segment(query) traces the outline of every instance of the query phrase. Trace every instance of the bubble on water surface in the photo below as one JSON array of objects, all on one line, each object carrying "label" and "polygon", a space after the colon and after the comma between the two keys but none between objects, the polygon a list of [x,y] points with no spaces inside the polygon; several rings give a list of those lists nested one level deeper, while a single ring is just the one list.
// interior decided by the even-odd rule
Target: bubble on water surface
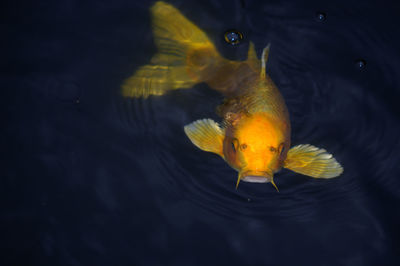
[{"label": "bubble on water surface", "polygon": [[355,62],[357,68],[362,69],[364,69],[365,68],[367,63],[366,62],[364,59],[357,59]]},{"label": "bubble on water surface", "polygon": [[226,42],[232,45],[236,45],[237,44],[243,39],[243,35],[240,31],[234,30],[228,30],[227,32],[226,30],[224,37]]},{"label": "bubble on water surface", "polygon": [[322,12],[317,12],[316,15],[316,19],[319,21],[325,21],[326,19],[326,13]]}]

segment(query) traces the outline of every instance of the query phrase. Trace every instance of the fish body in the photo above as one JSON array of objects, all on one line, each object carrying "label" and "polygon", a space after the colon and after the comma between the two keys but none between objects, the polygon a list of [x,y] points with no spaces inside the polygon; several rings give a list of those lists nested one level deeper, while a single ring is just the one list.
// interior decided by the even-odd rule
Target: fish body
[{"label": "fish body", "polygon": [[249,44],[248,57],[246,61],[236,61],[223,58],[204,32],[185,17],[172,5],[159,1],[154,4],[151,9],[154,38],[158,51],[147,65],[140,67],[122,86],[122,92],[125,97],[147,97],[151,95],[162,95],[171,90],[190,88],[202,81],[225,97],[223,103],[217,107],[217,113],[223,122],[218,123],[210,119],[202,119],[185,126],[184,131],[194,145],[203,150],[217,154],[239,173],[236,184],[236,188],[241,180],[249,182],[270,182],[277,188],[273,180],[274,174],[283,167],[315,178],[332,178],[341,174],[343,169],[333,156],[324,150],[308,144],[291,147],[290,138],[291,132],[289,115],[285,102],[278,89],[266,72],[266,67],[270,46],[265,47],[259,60],[253,42]]}]

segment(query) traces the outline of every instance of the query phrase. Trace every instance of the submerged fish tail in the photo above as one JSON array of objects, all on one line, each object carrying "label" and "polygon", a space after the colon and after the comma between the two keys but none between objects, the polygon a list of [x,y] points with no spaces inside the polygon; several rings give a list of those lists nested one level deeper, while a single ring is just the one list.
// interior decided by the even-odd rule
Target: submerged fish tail
[{"label": "submerged fish tail", "polygon": [[171,5],[158,0],[151,8],[152,26],[153,34],[158,53],[154,55],[149,64],[141,67],[130,77],[126,80],[122,86],[122,92],[125,97],[147,97],[150,95],[162,95],[168,91],[180,88],[189,88],[200,82],[206,81],[208,75],[214,64],[221,58],[214,46],[204,32],[186,18],[175,8]]}]

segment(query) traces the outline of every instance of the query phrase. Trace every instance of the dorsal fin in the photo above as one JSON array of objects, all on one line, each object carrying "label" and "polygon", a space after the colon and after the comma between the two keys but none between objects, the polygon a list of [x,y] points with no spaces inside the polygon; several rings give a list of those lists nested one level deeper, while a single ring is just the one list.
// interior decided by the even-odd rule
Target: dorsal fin
[{"label": "dorsal fin", "polygon": [[260,60],[257,57],[257,55],[255,49],[254,43],[250,41],[249,46],[247,60],[248,63],[254,70],[258,72],[260,68],[261,64]]},{"label": "dorsal fin", "polygon": [[266,65],[268,58],[270,48],[270,44],[268,44],[263,50],[261,58],[261,69],[260,76],[262,79],[265,78],[266,74]]}]

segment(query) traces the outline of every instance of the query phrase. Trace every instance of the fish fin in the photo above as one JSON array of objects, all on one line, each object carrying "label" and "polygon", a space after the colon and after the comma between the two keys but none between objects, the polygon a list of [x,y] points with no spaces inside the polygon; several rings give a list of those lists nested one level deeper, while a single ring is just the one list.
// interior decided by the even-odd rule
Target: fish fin
[{"label": "fish fin", "polygon": [[336,177],[342,174],[343,170],[342,166],[337,162],[335,158],[324,149],[321,149],[311,145],[307,144],[298,145],[290,149],[288,152],[286,160],[284,162],[284,167],[298,173],[312,177],[317,178],[331,178]]},{"label": "fish fin", "polygon": [[219,125],[219,124],[211,119],[202,119],[191,123],[185,126],[184,130],[186,134],[189,138],[193,144],[202,150],[215,153],[223,157],[223,149],[224,131]]},{"label": "fish fin", "polygon": [[268,59],[270,48],[270,42],[263,50],[261,58],[261,69],[260,76],[263,80],[266,76],[266,66]]},{"label": "fish fin", "polygon": [[236,184],[236,189],[238,189],[238,186],[242,177],[240,173],[239,173]]},{"label": "fish fin", "polygon": [[258,72],[260,68],[261,64],[260,60],[257,57],[257,56],[255,48],[254,43],[250,41],[249,46],[247,60],[248,64],[256,71]]},{"label": "fish fin", "polygon": [[270,181],[271,183],[277,191],[278,192],[280,192],[278,188],[273,179],[273,176]]},{"label": "fish fin", "polygon": [[201,76],[201,71],[213,58],[213,56],[218,56],[217,51],[204,32],[186,18],[174,6],[158,0],[151,8],[152,26],[155,45],[158,49],[158,53],[154,55],[149,64],[141,67],[130,77],[126,79],[122,86],[122,93],[124,97],[147,97],[150,95],[162,95],[171,90],[182,88],[189,88],[202,81]]}]

